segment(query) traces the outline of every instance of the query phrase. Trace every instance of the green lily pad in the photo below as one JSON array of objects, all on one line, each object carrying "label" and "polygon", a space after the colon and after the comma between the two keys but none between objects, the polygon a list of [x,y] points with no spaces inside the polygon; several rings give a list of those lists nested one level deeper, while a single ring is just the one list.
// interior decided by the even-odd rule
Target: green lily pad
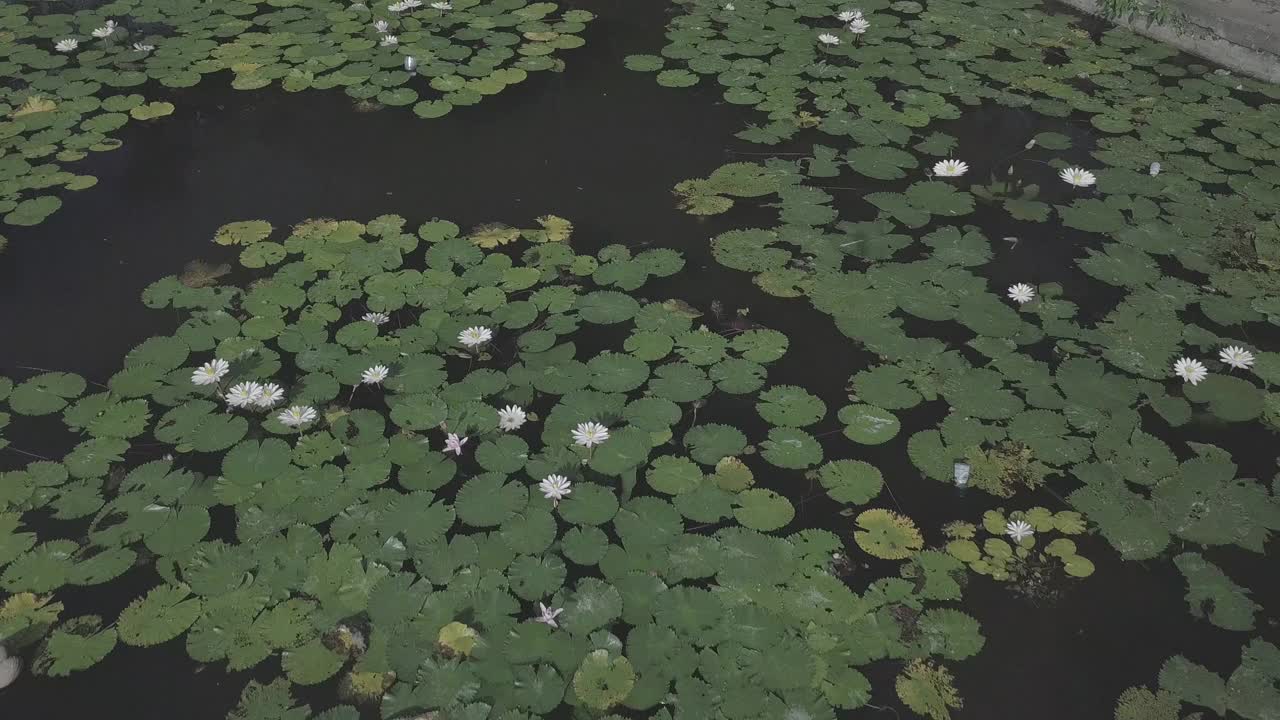
[{"label": "green lily pad", "polygon": [[184,588],[170,585],[164,585],[153,588],[144,598],[135,600],[121,612],[117,626],[120,640],[127,644],[137,646],[149,646],[161,644],[178,636],[194,623],[201,611],[201,601],[190,596],[190,592]]},{"label": "green lily pad", "polygon": [[737,506],[734,510],[734,515],[742,525],[751,529],[765,532],[779,529],[790,523],[795,514],[794,507],[786,498],[772,491],[758,488],[752,488],[739,493],[735,499]]},{"label": "green lily pad", "polygon": [[574,674],[572,683],[575,695],[584,706],[599,711],[605,711],[622,702],[632,691],[636,684],[636,675],[629,661],[624,657],[611,657],[607,649],[599,649],[588,654]]},{"label": "green lily pad", "polygon": [[905,559],[923,547],[923,539],[910,518],[879,508],[864,511],[857,516],[856,522],[859,529],[853,534],[859,547],[872,556],[884,559]]},{"label": "green lily pad", "polygon": [[818,471],[818,478],[830,497],[839,502],[854,504],[866,504],[876,497],[882,489],[884,484],[881,472],[874,466],[863,461],[843,459],[824,464]]},{"label": "green lily pad", "polygon": [[896,416],[888,411],[871,405],[856,404],[843,407],[839,413],[839,420],[845,424],[844,435],[850,439],[862,444],[873,445],[884,443],[896,436],[900,428],[900,424]]}]

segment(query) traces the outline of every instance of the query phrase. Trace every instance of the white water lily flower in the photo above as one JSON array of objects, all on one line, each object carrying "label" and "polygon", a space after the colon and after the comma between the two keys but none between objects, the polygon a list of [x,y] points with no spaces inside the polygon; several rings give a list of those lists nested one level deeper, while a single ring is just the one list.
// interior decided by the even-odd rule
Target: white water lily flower
[{"label": "white water lily flower", "polygon": [[934,174],[941,177],[958,177],[963,175],[968,171],[968,167],[966,163],[962,161],[954,159],[948,159],[934,164],[933,169]]},{"label": "white water lily flower", "polygon": [[722,8],[726,11],[732,11],[736,10],[736,7],[731,3],[726,3]]},{"label": "white water lily flower", "polygon": [[856,9],[854,10],[844,10],[837,14],[836,17],[841,23],[848,23],[859,18],[863,17],[861,11]]},{"label": "white water lily flower", "polygon": [[117,29],[117,23],[113,20],[107,20],[106,24],[93,30],[92,34],[95,38],[104,39],[112,35]]},{"label": "white water lily flower", "polygon": [[870,22],[861,16],[851,21],[848,26],[849,32],[858,35],[865,33],[870,27]]},{"label": "white water lily flower", "polygon": [[462,449],[469,438],[465,437],[461,437],[455,433],[448,433],[445,443],[445,452],[452,452],[459,457],[462,453]]},{"label": "white water lily flower", "polygon": [[602,424],[594,422],[579,423],[572,432],[573,437],[576,444],[589,448],[602,443],[609,438],[609,430]]},{"label": "white water lily flower", "polygon": [[1161,171],[1162,167],[1159,162],[1152,162],[1149,167],[1149,176],[1157,176]]},{"label": "white water lily flower", "polygon": [[554,628],[559,628],[556,618],[563,612],[563,608],[552,608],[539,602],[539,616],[533,619],[534,621],[548,625]]},{"label": "white water lily flower", "polygon": [[55,49],[59,52],[69,53],[77,49],[78,45],[78,40],[71,38],[66,38],[58,41],[55,45]]},{"label": "white water lily flower", "polygon": [[492,339],[492,332],[489,328],[481,326],[473,326],[465,329],[459,333],[458,340],[461,344],[469,348],[476,347],[488,342]]},{"label": "white water lily flower", "polygon": [[236,408],[241,408],[256,404],[261,397],[263,392],[263,387],[259,383],[253,382],[242,382],[232,386],[227,392],[224,398],[230,406]]},{"label": "white water lily flower", "polygon": [[1033,527],[1025,521],[1020,520],[1018,521],[1009,521],[1006,525],[1004,533],[1016,542],[1020,542],[1024,539],[1031,537],[1034,533]]},{"label": "white water lily flower", "polygon": [[519,429],[527,421],[527,414],[522,408],[516,405],[511,405],[498,410],[498,420],[499,428],[505,431],[511,431]]},{"label": "white water lily flower", "polygon": [[390,318],[387,314],[380,312],[370,312],[362,315],[362,320],[372,323],[379,326],[389,322]]},{"label": "white water lily flower", "polygon": [[1219,357],[1222,362],[1234,368],[1241,369],[1247,369],[1253,365],[1255,361],[1255,357],[1250,351],[1238,346],[1229,346],[1219,352]]},{"label": "white water lily flower", "polygon": [[389,28],[389,24],[386,20],[380,19],[375,21],[373,25],[374,29],[379,33],[385,33]]},{"label": "white water lily flower", "polygon": [[552,474],[541,480],[538,487],[543,494],[545,498],[552,500],[556,504],[565,497],[571,493],[570,482],[567,477],[556,474]]},{"label": "white water lily flower", "polygon": [[362,372],[362,384],[379,384],[389,376],[389,367],[379,364],[370,367]]},{"label": "white water lily flower", "polygon": [[1036,295],[1033,287],[1022,282],[1009,287],[1007,295],[1009,298],[1021,305],[1031,301]]},{"label": "white water lily flower", "polygon": [[198,385],[207,385],[216,384],[229,372],[230,366],[228,362],[224,360],[215,358],[215,359],[202,365],[193,372],[191,379],[193,384]]},{"label": "white water lily flower", "polygon": [[826,45],[834,46],[840,43],[839,37],[833,34],[827,33],[818,34],[818,40],[822,43]]},{"label": "white water lily flower", "polygon": [[15,657],[9,657],[3,645],[0,645],[0,691],[13,683],[17,679],[21,672],[22,668],[22,662],[21,658]]},{"label": "white water lily flower", "polygon": [[398,0],[400,1],[389,6],[388,9],[393,12],[402,12],[406,10],[411,10],[422,6],[423,4],[422,0]]},{"label": "white water lily flower", "polygon": [[444,12],[453,9],[451,2],[431,2],[430,7],[439,11],[443,13]]},{"label": "white water lily flower", "polygon": [[271,408],[283,400],[284,394],[283,388],[279,385],[274,383],[266,383],[261,388],[261,393],[255,402],[255,405],[260,408]]},{"label": "white water lily flower", "polygon": [[1173,373],[1192,385],[1196,385],[1207,377],[1207,370],[1203,364],[1197,360],[1183,357],[1177,360],[1174,365]]},{"label": "white water lily flower", "polygon": [[1087,187],[1095,184],[1096,178],[1092,172],[1078,167],[1070,167],[1060,171],[1059,176],[1063,181],[1076,187]]},{"label": "white water lily flower", "polygon": [[149,52],[155,50],[155,45],[138,42],[133,43],[133,50],[140,52]]},{"label": "white water lily flower", "polygon": [[383,36],[380,42],[380,46],[384,47],[393,46],[398,44],[398,36],[388,34]]},{"label": "white water lily flower", "polygon": [[307,424],[315,420],[317,416],[315,409],[309,406],[294,405],[284,410],[277,415],[277,419],[284,425],[297,428]]}]

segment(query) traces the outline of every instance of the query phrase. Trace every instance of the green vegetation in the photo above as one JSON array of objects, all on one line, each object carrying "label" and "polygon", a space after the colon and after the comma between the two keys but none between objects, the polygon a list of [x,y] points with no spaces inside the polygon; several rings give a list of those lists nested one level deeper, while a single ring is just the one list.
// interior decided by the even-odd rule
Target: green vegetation
[{"label": "green vegetation", "polygon": [[[437,711],[474,717],[533,717],[573,704],[601,712],[622,706],[667,717],[671,697],[707,716],[746,704],[779,715],[859,707],[869,701],[870,685],[859,668],[878,659],[968,658],[984,644],[976,620],[938,603],[960,593],[888,576],[857,593],[829,572],[832,556],[849,552],[836,534],[810,529],[779,534],[796,516],[786,497],[753,485],[756,471],[781,478],[821,462],[821,447],[799,428],[823,416],[822,402],[793,386],[763,388],[758,408],[772,429],[757,438],[723,424],[692,424],[694,407],[761,390],[767,366],[787,352],[787,337],[764,327],[724,337],[699,327],[683,302],[645,302],[608,287],[676,273],[684,262],[675,251],[606,247],[593,257],[572,251],[565,222],[511,229],[507,253],[487,249],[490,230],[466,234],[447,220],[430,221],[411,233],[397,216],[367,222],[312,220],[283,235],[262,221],[234,223],[219,230],[220,242],[237,245],[254,281],[245,288],[162,278],[143,293],[147,306],[181,312],[181,326],[137,345],[103,389],[69,373],[44,373],[3,388],[16,422],[59,417],[69,432],[69,451],[60,462],[40,460],[2,476],[0,587],[13,594],[0,611],[0,636],[10,648],[32,650],[41,674],[66,675],[104,660],[116,645],[153,646],[179,639],[193,659],[232,670],[278,666],[284,677],[248,687],[233,718],[300,714],[292,688],[338,679],[340,697],[391,717]],[[106,584],[140,564],[156,579],[109,624],[95,616],[65,617],[57,598],[68,588]],[[909,519],[870,509],[858,517],[858,545],[877,557],[909,561],[922,546]],[[594,324],[622,330],[622,347],[579,360],[575,336]],[[608,438],[596,445],[573,440],[588,420],[608,426]],[[31,512],[51,512],[65,522],[33,532],[24,518]],[[500,429],[499,407],[526,407],[527,421]],[[538,484],[552,474],[571,481],[562,501]],[[240,404],[245,384],[279,384],[280,398],[263,390]],[[490,340],[467,346],[468,329],[489,328]],[[904,688],[923,683],[911,669]]]},{"label": "green vegetation", "polygon": [[[341,90],[364,107],[408,106],[421,118],[437,118],[457,107],[474,105],[526,79],[529,72],[563,69],[559,53],[584,45],[580,34],[595,15],[585,10],[560,10],[556,3],[503,0],[452,0],[444,11],[423,3],[395,11],[388,2],[352,3],[325,0],[177,2],[170,0],[116,0],[73,12],[42,12],[21,2],[0,6],[0,62],[10,80],[0,92],[0,210],[9,225],[36,225],[62,205],[58,190],[83,190],[96,185],[97,178],[64,170],[89,154],[117,149],[122,143],[112,134],[130,121],[153,121],[176,112],[174,105],[151,95],[166,88],[190,88],[209,76],[230,74],[231,86],[239,90],[255,90],[275,84],[290,92],[312,89]],[[412,72],[404,70],[406,56],[418,61]]]},{"label": "green vegetation", "polygon": [[[987,510],[978,526],[962,521],[949,524],[942,529],[950,541],[944,546],[947,553],[965,564],[974,572],[996,580],[1010,582],[1023,594],[1034,599],[1043,599],[1055,595],[1063,575],[1078,578],[1090,576],[1096,568],[1089,559],[1079,554],[1076,542],[1067,536],[1080,535],[1085,529],[1083,518],[1077,513],[1069,511],[1054,513],[1043,507],[1034,507],[1024,511],[1017,511],[1007,514],[1000,510]],[[1028,535],[1024,538],[1014,537],[1011,528],[1018,522],[1027,524]]]},{"label": "green vegetation", "polygon": [[[1280,485],[1239,475],[1230,448],[1187,439],[1213,424],[1261,423],[1280,432],[1276,353],[1246,350],[1244,338],[1266,336],[1280,318],[1274,308],[1280,148],[1275,113],[1278,88],[1200,66],[1170,63],[1175,51],[1116,28],[1095,41],[1066,14],[1052,14],[1032,0],[1009,0],[977,6],[963,0],[859,3],[859,15],[836,3],[805,0],[778,4],[690,2],[671,23],[661,55],[633,55],[626,64],[668,86],[716,85],[726,102],[755,107],[761,119],[736,137],[767,146],[799,141],[810,151],[730,164],[675,186],[678,207],[694,215],[766,212],[777,219],[736,225],[710,239],[711,253],[724,266],[750,274],[761,292],[810,304],[865,353],[849,379],[850,401],[838,414],[848,439],[865,444],[888,443],[903,430],[902,414],[923,407],[947,409],[937,426],[907,430],[906,454],[923,476],[1015,501],[1051,485],[1077,512],[988,511],[981,526],[951,523],[946,552],[975,572],[1008,582],[1033,599],[1055,595],[1055,576],[1090,576],[1095,568],[1070,537],[1086,530],[1084,519],[1127,561],[1171,556],[1187,580],[1190,612],[1228,630],[1252,630],[1259,605],[1201,553],[1211,547],[1260,553],[1280,523]],[[1037,118],[1039,131],[987,138],[982,147],[966,147],[945,125],[976,109],[998,107]],[[853,504],[868,502],[883,482],[878,469],[840,460],[816,476],[833,499]],[[999,284],[986,265],[1066,243],[1075,266]],[[1116,718],[1178,718],[1180,694],[1163,686],[1158,692],[1135,687],[1121,699]],[[858,542],[872,554],[894,557],[886,527],[905,534],[910,520],[876,508],[859,514]],[[931,718],[947,717],[947,693],[899,683],[899,694],[912,709]],[[947,588],[948,571],[932,559],[913,564],[906,576]],[[1111,5],[1112,13],[1170,22],[1163,6]],[[1246,709],[1264,706],[1270,685],[1240,680]],[[984,178],[971,179],[959,159],[982,163]],[[1091,125],[1096,139],[1064,132],[1081,123]],[[993,227],[1016,228],[1019,236],[993,236]]]},{"label": "green vegetation", "polygon": [[1225,715],[1227,711],[1246,720],[1267,720],[1275,716],[1276,708],[1280,706],[1280,648],[1261,639],[1255,639],[1242,648],[1240,665],[1226,678],[1182,656],[1176,656],[1167,660],[1159,673],[1159,690],[1154,693],[1145,687],[1130,687],[1120,698],[1116,710],[1116,720],[1185,717],[1193,708],[1200,712],[1208,710],[1220,716]]},{"label": "green vegetation", "polygon": [[[1121,560],[1170,562],[1186,582],[1187,621],[1239,634],[1267,628],[1268,614],[1227,557],[1264,554],[1280,524],[1280,478],[1256,478],[1231,429],[1280,429],[1280,353],[1255,347],[1279,326],[1280,89],[1176,61],[1172,50],[1114,29],[1094,39],[1070,16],[1029,0],[872,0],[855,11],[830,0],[692,0],[677,4],[663,47],[625,60],[672,91],[703,84],[757,118],[736,136],[762,150],[674,185],[673,209],[708,223],[713,262],[749,275],[759,291],[830,322],[820,362],[838,364],[845,392],[826,393],[773,371],[797,336],[753,322],[744,305],[732,323],[654,290],[655,279],[692,277],[679,248],[611,246],[579,252],[572,220],[547,213],[523,225],[315,218],[284,229],[257,218],[225,224],[212,238],[238,265],[197,262],[148,286],[141,299],[175,328],[140,341],[108,379],[37,369],[0,380],[1,449],[39,432],[57,451],[0,473],[0,641],[36,674],[62,678],[120,658],[115,648],[176,645],[210,670],[253,673],[230,717],[239,720],[596,717],[831,720],[891,695],[869,678],[893,675],[899,707],[939,720],[965,708],[950,667],[984,650],[979,609],[962,605],[968,584],[998,582],[1044,612],[1061,593]],[[114,130],[183,112],[160,94],[227,70],[233,88],[341,89],[364,109],[400,105],[433,119],[563,64],[559,53],[581,46],[592,12],[521,0],[373,3],[119,0],[69,14],[15,4],[0,9],[0,44],[9,82],[0,98],[0,211],[9,225],[35,225],[61,206],[60,194],[96,183],[62,167],[120,145]],[[1116,720],[1176,720],[1206,713],[1273,720],[1280,701],[1280,650],[1264,638],[1239,636],[1241,663],[1228,674],[1196,664],[1192,647],[1116,698]],[[1036,121],[972,147],[956,124],[978,110]],[[892,491],[898,485],[971,504],[931,521]],[[1054,259],[1033,277],[1005,277],[1022,252]],[[83,590],[104,585],[122,596],[116,607],[82,607]],[[821,505],[836,505],[834,530],[816,529]]]}]

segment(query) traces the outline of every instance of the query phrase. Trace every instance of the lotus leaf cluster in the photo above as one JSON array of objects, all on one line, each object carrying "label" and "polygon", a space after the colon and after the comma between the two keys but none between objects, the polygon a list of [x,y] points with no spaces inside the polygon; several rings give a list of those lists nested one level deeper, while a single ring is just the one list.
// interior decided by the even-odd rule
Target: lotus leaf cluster
[{"label": "lotus leaf cluster", "polygon": [[[950,539],[945,546],[946,552],[964,563],[974,572],[999,581],[1011,582],[1028,596],[1041,597],[1054,593],[1055,573],[1077,578],[1087,577],[1095,571],[1094,563],[1078,553],[1077,543],[1070,537],[1084,533],[1085,524],[1081,514],[1070,511],[1053,512],[1043,507],[1033,507],[1026,510],[1007,513],[997,510],[986,510],[979,525],[961,521],[948,524],[943,530]],[[1024,538],[1011,537],[1010,527],[1017,523],[1025,523],[1030,534]]]},{"label": "lotus leaf cluster", "polygon": [[1264,720],[1273,715],[1280,699],[1280,648],[1262,639],[1254,639],[1242,647],[1238,666],[1226,678],[1198,663],[1181,655],[1169,658],[1160,669],[1157,690],[1139,686],[1129,688],[1119,698],[1115,714],[1117,720],[1137,720],[1141,718],[1183,718],[1190,712],[1210,712],[1223,717],[1229,712],[1246,720]]},{"label": "lotus leaf cluster", "polygon": [[[1274,336],[1280,181],[1275,86],[1174,58],[1174,50],[1118,28],[1086,31],[1074,17],[1027,0],[858,3],[859,27],[841,27],[845,5],[819,0],[784,3],[690,1],[670,22],[662,51],[628,57],[627,66],[671,87],[701,85],[730,103],[756,108],[756,121],[736,136],[764,149],[675,186],[677,207],[695,215],[723,215],[709,247],[718,263],[749,274],[761,292],[812,306],[864,352],[847,355],[850,403],[837,413],[848,440],[904,454],[923,476],[1008,501],[1050,491],[1070,505],[1070,537],[1042,538],[1055,514],[1041,508],[981,525],[992,537],[973,542],[977,527],[953,525],[949,548],[979,573],[1012,579],[1032,560],[1075,576],[1090,575],[1094,565],[1077,551],[1084,519],[1124,560],[1170,559],[1186,580],[1191,614],[1228,630],[1252,630],[1261,606],[1210,557],[1232,549],[1261,554],[1280,525],[1280,486],[1232,457],[1267,441],[1233,441],[1232,430],[1280,432],[1275,353],[1247,343]],[[850,460],[816,475],[833,498],[856,505],[874,496],[883,478]],[[1116,717],[1180,717],[1178,697],[1165,688],[1127,692]],[[1260,684],[1241,702],[1265,705]],[[1022,522],[1017,539],[1004,539],[1008,522]],[[946,712],[946,702],[920,703],[936,716]],[[905,419],[909,414],[937,418],[922,427]],[[864,526],[860,540],[884,548]]]},{"label": "lotus leaf cluster", "polygon": [[[31,655],[40,675],[66,675],[112,659],[117,646],[149,647],[177,641],[195,661],[234,671],[279,667],[280,678],[251,682],[231,718],[290,717],[303,714],[300,689],[337,681],[327,716],[349,717],[365,706],[389,718],[440,712],[451,716],[525,718],[576,707],[595,712],[629,709],[662,719],[672,702],[701,717],[823,716],[868,704],[872,687],[862,669],[881,660],[907,661],[905,688],[920,684],[918,665],[969,658],[984,645],[976,620],[951,606],[958,561],[943,569],[939,553],[915,560],[922,539],[909,520],[880,509],[858,517],[857,545],[876,557],[912,562],[857,591],[838,577],[832,558],[858,552],[828,530],[787,530],[796,512],[787,498],[757,480],[800,473],[823,460],[818,441],[800,429],[826,415],[823,403],[796,386],[766,386],[767,366],[788,351],[786,335],[760,325],[726,335],[699,324],[684,302],[640,300],[611,288],[624,278],[669,276],[684,264],[678,252],[606,247],[594,256],[575,253],[567,224],[546,218],[490,249],[491,229],[468,233],[445,219],[410,228],[396,215],[367,221],[312,219],[284,231],[258,220],[224,225],[215,240],[239,249],[247,286],[158,280],[143,295],[144,304],[182,317],[175,330],[139,343],[105,384],[54,371],[3,384],[3,401],[19,422],[62,421],[67,454],[0,475],[0,587],[10,594],[0,611],[0,637],[8,648]],[[112,618],[74,613],[59,599],[83,588],[119,583],[123,577],[144,578],[143,590]],[[697,421],[694,409],[753,394],[769,432],[753,437],[730,425]],[[277,382],[288,410],[227,403],[233,384]],[[617,345],[582,355],[577,338],[591,325],[614,329]],[[599,444],[574,443],[574,429],[588,419],[609,429]],[[544,498],[539,481],[553,474],[568,478],[570,493]],[[523,407],[527,420],[517,428],[499,428],[499,408]],[[848,460],[822,465],[823,476],[849,476]],[[461,343],[475,327],[489,331],[483,344]],[[387,368],[377,384],[362,379],[375,365]]]},{"label": "lotus leaf cluster", "polygon": [[[1270,350],[1280,319],[1280,88],[1194,63],[1120,28],[1098,29],[1034,0],[734,0],[689,0],[672,5],[662,46],[632,49],[624,64],[672,91],[699,86],[750,117],[722,165],[700,168],[672,186],[671,212],[704,230],[705,249],[670,242],[580,250],[573,220],[553,214],[463,228],[448,220],[311,218],[286,229],[257,218],[224,224],[211,238],[221,256],[150,284],[141,297],[165,330],[138,343],[107,378],[25,367],[0,378],[0,447],[22,460],[0,473],[0,682],[124,667],[127,648],[169,647],[244,684],[231,720],[466,718],[830,719],[877,710],[943,720],[965,713],[963,661],[983,650],[982,609],[961,604],[970,585],[1001,583],[1043,610],[1120,561],[1139,561],[1185,599],[1187,625],[1232,635],[1239,666],[1189,646],[1114,699],[1116,720],[1175,720],[1206,715],[1277,720],[1280,667],[1263,588],[1246,586],[1280,530],[1280,481],[1256,453],[1280,427],[1280,353]],[[119,145],[121,128],[183,112],[167,93],[218,73],[236,89],[341,90],[362,110],[402,106],[429,120],[503,92],[582,45],[597,11],[524,0],[16,3],[0,8],[0,52],[9,82],[0,93],[0,214],[9,225],[36,225],[97,178],[63,169]],[[696,306],[676,296],[704,270],[746,273],[769,313]],[[776,364],[796,357],[821,371],[784,374]],[[21,447],[38,434],[47,458]]]},{"label": "lotus leaf cluster", "polygon": [[[66,169],[93,152],[113,151],[122,145],[117,131],[132,121],[152,121],[176,112],[164,90],[195,86],[207,77],[229,71],[232,88],[251,91],[276,84],[287,91],[339,90],[366,107],[407,106],[421,118],[437,118],[457,107],[471,106],[525,80],[530,72],[563,69],[560,53],[584,45],[581,34],[595,15],[585,9],[562,10],[556,3],[497,0],[456,0],[446,13],[423,3],[397,11],[383,0],[359,3],[318,0],[282,2],[173,2],[169,0],[119,0],[80,8],[13,3],[0,7],[0,57],[9,81],[0,93],[0,181],[0,213],[8,225],[36,225],[62,205],[59,190],[79,191],[94,186],[98,178]],[[92,32],[109,22],[115,31],[99,39]],[[78,44],[69,52],[59,50],[59,42],[70,39]],[[409,57],[416,61],[411,71],[405,69]]]}]

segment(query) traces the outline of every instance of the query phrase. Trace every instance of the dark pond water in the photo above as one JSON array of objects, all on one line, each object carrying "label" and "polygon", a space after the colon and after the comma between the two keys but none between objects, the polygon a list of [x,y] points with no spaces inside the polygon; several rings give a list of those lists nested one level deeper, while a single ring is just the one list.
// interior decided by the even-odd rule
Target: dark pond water
[{"label": "dark pond water", "polygon": [[[937,542],[941,523],[980,515],[990,501],[921,478],[903,451],[909,431],[883,447],[858,446],[844,439],[834,418],[850,374],[872,360],[867,354],[833,353],[834,325],[803,302],[769,298],[752,287],[748,275],[721,267],[709,257],[707,238],[731,227],[771,217],[749,210],[704,220],[677,211],[669,188],[763,149],[733,138],[753,112],[723,102],[716,87],[670,90],[623,68],[622,57],[661,48],[666,17],[661,3],[614,0],[589,4],[599,16],[586,33],[587,46],[569,53],[563,74],[537,73],[521,86],[428,123],[401,108],[360,114],[340,92],[234,91],[216,79],[168,97],[179,110],[163,121],[126,129],[120,151],[92,156],[82,171],[100,177],[98,186],[67,198],[64,208],[35,229],[10,232],[11,248],[0,260],[0,372],[23,378],[35,368],[73,371],[103,382],[132,345],[175,322],[137,300],[143,287],[194,259],[226,260],[226,250],[210,242],[216,228],[235,219],[261,218],[283,227],[310,217],[366,218],[395,212],[416,223],[438,215],[466,226],[495,220],[523,226],[549,211],[574,221],[574,245],[585,250],[612,244],[678,247],[689,261],[685,272],[644,289],[649,297],[679,297],[706,311],[716,299],[730,312],[749,306],[752,320],[787,331],[792,349],[770,374],[770,382],[800,384],[826,399],[833,413],[820,428],[827,457],[865,458],[882,469],[894,502]],[[1192,620],[1186,608],[1182,578],[1168,562],[1121,564],[1105,542],[1091,537],[1081,547],[1099,568],[1089,580],[1069,584],[1053,603],[1033,604],[979,577],[966,590],[966,608],[981,622],[987,645],[978,657],[953,665],[965,704],[958,719],[1030,715],[1050,719],[1111,718],[1116,696],[1129,685],[1151,682],[1164,659],[1181,651],[1224,675],[1235,667],[1243,637]],[[57,682],[28,675],[0,696],[4,716],[37,720],[74,717],[222,719],[250,676],[193,665],[178,640],[158,649],[117,648],[105,663]],[[985,271],[995,284],[1056,280],[1077,285],[1106,308],[1108,291],[1074,271],[1072,238],[1033,237],[1024,226],[990,227],[977,215],[988,237],[1019,236]],[[992,146],[987,157],[967,156],[980,178],[1001,167],[1026,137],[1044,130],[1071,133],[1087,149],[1087,134],[1079,127],[1013,110],[992,107],[940,128],[959,137],[962,147]],[[1266,607],[1280,607],[1280,582],[1262,557],[1207,553]],[[61,598],[72,609],[111,616],[151,579],[135,569],[135,577]],[[849,537],[849,522],[820,491],[773,486],[797,502],[796,527],[825,527]],[[876,704],[886,716],[900,713],[888,666],[872,670]],[[1274,468],[1274,459],[1261,437],[1254,457],[1237,457],[1252,473]],[[940,411],[926,406],[903,417],[905,428],[938,422]],[[332,689],[324,685],[305,697],[318,708],[331,704]],[[716,409],[741,425],[745,402]],[[1064,505],[1051,488],[1034,501],[1059,510]],[[36,433],[14,444],[38,452],[41,436]],[[806,150],[811,139],[775,149],[781,153]],[[1275,638],[1274,619],[1265,618],[1261,634]],[[837,204],[860,189],[836,189]],[[9,453],[5,468],[26,460]]]}]

